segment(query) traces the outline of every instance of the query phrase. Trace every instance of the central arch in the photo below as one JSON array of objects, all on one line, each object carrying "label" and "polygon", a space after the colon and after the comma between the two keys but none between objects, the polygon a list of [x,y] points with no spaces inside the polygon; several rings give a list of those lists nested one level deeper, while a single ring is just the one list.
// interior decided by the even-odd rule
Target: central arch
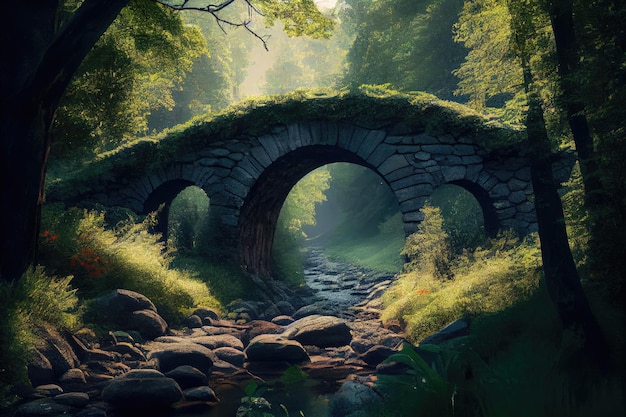
[{"label": "central arch", "polygon": [[357,155],[344,149],[326,145],[312,145],[297,149],[279,158],[267,167],[250,190],[242,206],[239,218],[239,238],[242,264],[244,268],[260,275],[271,275],[271,250],[279,214],[287,196],[295,184],[310,172],[320,167],[331,163],[346,162],[364,166],[377,171]]}]

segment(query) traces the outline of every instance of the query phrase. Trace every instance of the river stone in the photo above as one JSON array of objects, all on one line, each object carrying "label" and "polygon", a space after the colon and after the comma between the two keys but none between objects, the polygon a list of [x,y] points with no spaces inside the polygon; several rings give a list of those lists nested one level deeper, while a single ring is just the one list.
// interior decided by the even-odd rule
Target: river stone
[{"label": "river stone", "polygon": [[133,311],[128,320],[127,326],[131,329],[138,331],[145,339],[153,339],[165,334],[168,326],[164,319],[155,311],[147,309]]},{"label": "river stone", "polygon": [[211,350],[195,343],[187,342],[189,343],[174,343],[164,346],[159,349],[153,351],[148,354],[148,359],[158,359],[159,367],[162,372],[167,372],[183,365],[189,365],[207,373],[217,358]]},{"label": "river stone", "polygon": [[373,367],[375,367],[386,359],[393,354],[397,353],[397,350],[381,345],[375,345],[359,356],[364,362]]},{"label": "river stone", "polygon": [[315,315],[305,317],[294,322],[287,326],[283,334],[288,339],[296,340],[304,345],[314,345],[322,348],[348,345],[352,339],[350,329],[344,319],[332,316],[325,316]]},{"label": "river stone", "polygon": [[205,385],[208,383],[208,376],[198,369],[193,367],[189,365],[182,365],[166,373],[165,372],[165,376],[174,379],[183,390],[194,387]]},{"label": "river stone", "polygon": [[382,402],[382,397],[374,391],[371,387],[352,381],[345,381],[329,402],[329,413],[330,417],[346,417],[359,410],[374,409]]},{"label": "river stone", "polygon": [[291,316],[285,315],[280,315],[275,317],[270,321],[273,323],[281,326],[285,326],[290,324],[294,322],[295,321]]},{"label": "river stone", "polygon": [[291,315],[296,320],[309,316],[316,315],[320,315],[324,313],[324,308],[317,304],[309,304],[299,308],[296,312]]},{"label": "river stone", "polygon": [[79,392],[68,392],[70,393],[65,393],[54,396],[53,399],[56,403],[70,406],[75,407],[82,408],[86,407],[90,400],[89,395],[85,393]]},{"label": "river stone", "polygon": [[15,413],[15,417],[41,417],[65,415],[69,413],[71,409],[71,407],[67,405],[56,403],[53,399],[47,398],[43,398],[32,401],[19,406]]},{"label": "river stone", "polygon": [[51,397],[60,394],[64,392],[62,388],[58,385],[54,384],[45,384],[47,385],[42,385],[35,387],[35,390],[37,394],[42,395],[47,397]]},{"label": "river stone", "polygon": [[183,325],[190,329],[197,328],[201,328],[203,324],[203,321],[201,317],[197,315],[193,314],[189,316],[183,321]]},{"label": "river stone", "polygon": [[244,353],[240,350],[232,347],[220,347],[213,351],[218,358],[223,361],[233,364],[233,365],[241,367],[245,361],[245,357]]},{"label": "river stone", "polygon": [[284,327],[267,321],[259,320],[255,320],[247,324],[249,327],[245,333],[242,337],[242,342],[246,345],[253,339],[258,336],[264,334],[278,334],[284,331]]},{"label": "river stone", "polygon": [[105,315],[112,320],[119,324],[124,325],[129,316],[135,311],[142,310],[150,310],[156,312],[157,310],[154,304],[148,298],[141,294],[133,291],[122,289],[117,289],[97,299],[96,305],[100,307]]},{"label": "river stone", "polygon": [[292,363],[299,363],[309,361],[308,355],[302,345],[297,340],[289,340],[279,335],[267,334],[257,336],[251,340],[244,352],[248,361],[252,362],[259,361],[280,361]]},{"label": "river stone", "polygon": [[207,402],[214,403],[219,402],[219,399],[211,388],[207,386],[201,386],[197,387],[191,388],[182,391],[187,401],[194,401]]},{"label": "river stone", "polygon": [[38,349],[34,349],[34,354],[27,367],[28,375],[30,381],[33,386],[49,384],[55,381],[55,376],[50,362]]},{"label": "river stone", "polygon": [[62,337],[56,329],[46,325],[41,325],[34,330],[39,339],[36,348],[47,360],[50,364],[54,375],[57,378],[64,374],[67,370],[78,367],[79,361],[75,353],[65,338]]},{"label": "river stone", "polygon": [[169,378],[157,371],[153,370],[134,370],[125,375],[114,379],[102,390],[102,399],[106,402],[117,408],[126,409],[142,409],[167,407],[181,400],[183,397],[182,391],[174,379]]},{"label": "river stone", "polygon": [[142,351],[133,345],[129,343],[125,342],[120,342],[108,348],[111,351],[116,352],[124,356],[126,356],[134,360],[142,361],[146,360],[145,356]]},{"label": "river stone", "polygon": [[241,340],[233,335],[227,334],[222,334],[220,335],[208,335],[204,336],[196,337],[189,339],[190,342],[196,343],[206,347],[212,350],[223,347],[231,347],[236,349],[243,350],[244,346]]},{"label": "river stone", "polygon": [[222,317],[219,311],[213,308],[207,307],[199,307],[194,310],[192,314],[198,316],[202,320],[208,317],[209,318],[213,320],[218,320]]}]

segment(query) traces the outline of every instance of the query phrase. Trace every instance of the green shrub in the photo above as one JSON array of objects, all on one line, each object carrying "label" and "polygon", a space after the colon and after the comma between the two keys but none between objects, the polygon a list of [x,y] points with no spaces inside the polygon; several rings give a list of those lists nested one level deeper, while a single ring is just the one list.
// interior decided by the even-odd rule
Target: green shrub
[{"label": "green shrub", "polygon": [[136,291],[143,294],[152,300],[161,314],[168,323],[175,324],[193,307],[200,304],[219,304],[212,295],[204,282],[192,277],[190,273],[170,268],[172,254],[166,251],[159,235],[149,232],[154,225],[154,215],[148,216],[142,223],[136,223],[131,219],[119,222],[113,229],[106,228],[105,212],[72,209],[67,211],[60,210],[58,206],[52,206],[43,218],[47,235],[42,237],[42,251],[41,262],[55,267],[56,271],[73,275],[78,292],[82,298],[93,298],[115,289],[120,288]]},{"label": "green shrub", "polygon": [[0,282],[0,314],[2,318],[0,322],[0,408],[11,402],[10,389],[13,384],[28,382],[26,366],[32,354],[36,340],[34,333],[35,327],[46,323],[57,328],[75,328],[79,323],[79,315],[77,310],[78,300],[75,289],[70,286],[71,277],[59,278],[47,275],[42,267],[31,268],[16,282]]}]

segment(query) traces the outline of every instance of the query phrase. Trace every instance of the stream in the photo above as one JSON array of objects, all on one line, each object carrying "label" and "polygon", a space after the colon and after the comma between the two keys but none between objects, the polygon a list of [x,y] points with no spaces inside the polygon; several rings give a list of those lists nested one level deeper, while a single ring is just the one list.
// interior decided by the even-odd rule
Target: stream
[{"label": "stream", "polygon": [[[388,333],[380,324],[380,296],[393,280],[392,275],[370,271],[363,268],[331,260],[324,253],[323,248],[312,246],[304,249],[303,258],[305,283],[311,289],[310,294],[305,300],[308,306],[314,307],[323,314],[336,316],[346,320],[349,324],[355,337],[370,338],[374,335],[383,337]],[[271,403],[271,413],[277,416],[286,415],[285,408],[290,416],[328,417],[330,412],[329,406],[334,392],[339,388],[341,381],[322,381],[309,377],[300,381],[288,383],[279,380],[273,381],[265,381],[267,389],[261,395]],[[223,383],[213,387],[221,401],[216,405],[210,407],[202,406],[195,408],[186,407],[167,416],[206,417],[216,417],[235,416],[245,394],[242,389],[242,384],[223,380]],[[373,369],[357,371],[359,378],[365,378],[372,373]],[[327,349],[328,361],[336,360],[331,349]],[[324,356],[324,351],[318,354]]]}]

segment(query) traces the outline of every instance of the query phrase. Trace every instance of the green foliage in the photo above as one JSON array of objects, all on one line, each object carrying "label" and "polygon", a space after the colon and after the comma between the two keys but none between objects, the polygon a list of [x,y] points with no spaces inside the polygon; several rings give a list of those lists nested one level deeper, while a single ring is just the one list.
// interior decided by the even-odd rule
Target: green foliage
[{"label": "green foliage", "polygon": [[258,3],[263,14],[266,26],[270,27],[279,21],[283,23],[284,31],[290,36],[299,36],[306,35],[317,38],[326,38],[330,36],[334,26],[334,22],[323,15],[312,0],[293,0],[286,2],[279,2],[268,0],[260,0]]},{"label": "green foliage", "polygon": [[133,0],[120,14],[84,60],[60,103],[57,120],[54,129],[54,152],[57,157],[80,156],[85,157],[111,149],[139,134],[147,133],[148,122],[147,118],[151,111],[161,108],[170,109],[174,107],[173,90],[181,84],[196,59],[207,53],[206,42],[197,28],[184,25],[178,13],[149,0]]},{"label": "green foliage", "polygon": [[408,270],[415,270],[423,274],[431,274],[436,278],[441,280],[446,279],[453,279],[454,275],[451,270],[450,265],[452,256],[452,252],[447,232],[443,229],[443,219],[440,208],[426,205],[420,210],[424,215],[424,220],[420,223],[416,232],[407,237],[405,245],[400,253],[408,257],[409,261],[407,266]]},{"label": "green foliage", "polygon": [[386,0],[366,2],[347,1],[348,7],[343,8],[340,14],[342,26],[355,37],[347,55],[348,69],[345,79],[345,84],[354,86],[362,84],[380,84],[389,83],[395,88],[404,91],[426,91],[447,99],[453,98],[452,92],[456,87],[457,79],[452,75],[452,71],[462,60],[465,54],[465,48],[453,42],[451,33],[454,22],[463,2],[458,0],[436,0],[413,2],[408,1]]},{"label": "green foliage", "polygon": [[400,352],[389,356],[383,363],[397,363],[405,365],[409,368],[405,373],[398,375],[379,375],[377,385],[382,391],[387,403],[392,405],[394,415],[405,416],[427,416],[431,415],[444,416],[456,416],[455,404],[457,394],[455,385],[449,378],[448,372],[459,355],[455,352],[441,349],[436,346],[428,345],[420,345],[419,350],[428,354],[433,358],[432,363],[424,359],[421,354],[408,344],[404,344]]},{"label": "green foliage", "polygon": [[482,209],[477,201],[470,192],[465,190],[459,186],[451,184],[443,184],[436,189],[428,198],[427,203],[432,206],[437,207],[441,210],[441,215],[443,219],[443,229],[447,233],[451,247],[455,253],[460,253],[464,249],[473,249],[484,243],[485,239],[484,220]]},{"label": "green foliage", "polygon": [[149,232],[154,220],[151,215],[141,223],[135,223],[132,218],[118,223],[115,229],[106,229],[105,212],[76,210],[63,211],[59,206],[44,207],[43,223],[48,235],[42,237],[40,262],[53,267],[59,273],[71,274],[80,295],[85,298],[95,297],[117,288],[132,290],[144,294],[154,302],[162,316],[171,324],[177,323],[188,309],[201,304],[205,305],[218,304],[204,283],[193,278],[188,272],[170,269],[171,256],[165,253],[160,237]]},{"label": "green foliage", "polygon": [[167,248],[173,248],[178,252],[189,252],[199,248],[203,237],[207,232],[207,225],[209,209],[209,199],[206,194],[201,188],[194,186],[189,186],[178,194],[170,204],[168,216],[168,230],[167,234],[168,238]]},{"label": "green foliage", "polygon": [[538,289],[540,278],[540,252],[537,242],[532,238],[528,238],[521,243],[512,234],[504,234],[490,242],[490,246],[486,249],[478,248],[472,252],[467,251],[450,265],[456,279],[443,281],[434,277],[432,273],[422,273],[418,270],[404,273],[385,294],[383,298],[385,309],[382,316],[383,321],[398,320],[406,326],[408,340],[416,342],[442,328],[451,322],[464,316],[469,317],[500,311],[532,295]]},{"label": "green foliage", "polygon": [[303,283],[303,271],[300,253],[300,248],[302,241],[306,236],[302,227],[315,225],[315,217],[316,205],[326,200],[325,191],[329,188],[330,174],[324,166],[311,172],[301,179],[291,190],[280,212],[272,250],[272,255],[278,276],[289,283],[297,285]]},{"label": "green foliage", "polygon": [[78,301],[75,290],[70,286],[71,276],[60,278],[47,275],[43,267],[39,266],[35,268],[30,267],[18,282],[0,282],[0,314],[3,318],[0,324],[0,410],[14,400],[10,397],[10,389],[12,385],[27,382],[27,364],[31,357],[37,339],[34,332],[38,326],[50,325],[56,328],[63,328],[68,329],[76,327],[79,322],[79,315],[77,311]]}]

